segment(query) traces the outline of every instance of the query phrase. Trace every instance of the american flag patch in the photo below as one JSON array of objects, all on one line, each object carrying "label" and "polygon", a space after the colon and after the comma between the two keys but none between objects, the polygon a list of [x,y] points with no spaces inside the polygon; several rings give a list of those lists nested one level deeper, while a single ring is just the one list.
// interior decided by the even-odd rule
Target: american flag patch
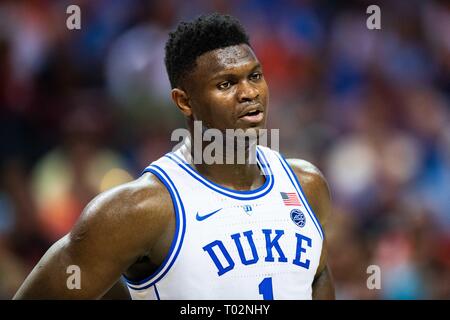
[{"label": "american flag patch", "polygon": [[286,206],[301,206],[299,199],[296,193],[290,193],[280,192],[281,198],[282,196],[283,201]]}]

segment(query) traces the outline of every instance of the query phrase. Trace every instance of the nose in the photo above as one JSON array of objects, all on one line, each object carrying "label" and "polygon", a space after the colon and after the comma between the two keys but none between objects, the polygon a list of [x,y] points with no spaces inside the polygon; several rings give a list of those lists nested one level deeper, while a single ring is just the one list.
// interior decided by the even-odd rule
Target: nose
[{"label": "nose", "polygon": [[237,95],[239,103],[246,102],[252,102],[258,98],[259,96],[259,92],[257,88],[252,84],[247,81],[244,81],[240,84]]}]

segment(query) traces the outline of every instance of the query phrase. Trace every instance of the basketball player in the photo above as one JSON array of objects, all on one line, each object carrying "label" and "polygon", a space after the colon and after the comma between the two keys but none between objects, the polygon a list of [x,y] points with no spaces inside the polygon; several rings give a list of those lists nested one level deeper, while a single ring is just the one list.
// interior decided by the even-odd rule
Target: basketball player
[{"label": "basketball player", "polygon": [[[125,279],[131,298],[136,299],[334,299],[334,288],[327,264],[326,238],[323,229],[330,215],[330,196],[326,181],[318,169],[308,162],[296,159],[286,160],[277,152],[261,145],[256,148],[256,162],[243,164],[196,164],[192,162],[190,143],[188,138],[181,148],[162,157],[149,165],[138,179],[100,194],[88,204],[72,231],[54,244],[34,268],[14,297],[18,299],[94,299],[103,297],[116,284]],[[165,62],[172,88],[171,97],[186,119],[192,133],[194,121],[202,121],[204,128],[229,129],[263,129],[267,118],[268,88],[259,62],[240,23],[228,15],[211,14],[178,26],[167,41]],[[68,266],[79,266],[80,283],[78,288],[68,287]]]}]

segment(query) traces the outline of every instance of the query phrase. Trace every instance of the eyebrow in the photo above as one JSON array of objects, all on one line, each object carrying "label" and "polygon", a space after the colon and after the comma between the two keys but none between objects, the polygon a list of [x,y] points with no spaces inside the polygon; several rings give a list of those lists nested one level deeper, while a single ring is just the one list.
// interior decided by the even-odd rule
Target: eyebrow
[{"label": "eyebrow", "polygon": [[[231,69],[226,69],[223,71],[221,71],[216,74],[209,79],[211,81],[216,80],[216,79],[228,76],[235,76],[235,74],[229,71],[232,69],[235,69],[233,68],[229,68]],[[256,65],[252,67],[251,72],[255,71],[256,69],[261,68],[261,64],[262,63],[258,62],[255,64]]]}]

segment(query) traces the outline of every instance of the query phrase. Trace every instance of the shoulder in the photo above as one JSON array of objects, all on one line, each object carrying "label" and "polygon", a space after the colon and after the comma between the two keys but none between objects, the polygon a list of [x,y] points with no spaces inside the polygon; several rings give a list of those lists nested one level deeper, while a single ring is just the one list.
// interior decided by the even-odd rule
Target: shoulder
[{"label": "shoulder", "polygon": [[287,161],[296,175],[308,201],[320,222],[324,228],[326,223],[327,223],[331,213],[331,199],[330,190],[326,179],[320,170],[314,165],[306,160],[298,159],[287,159]]},{"label": "shoulder", "polygon": [[71,242],[84,242],[91,243],[94,239],[106,245],[126,246],[128,249],[133,248],[138,251],[150,248],[167,226],[171,219],[173,208],[170,195],[161,182],[153,174],[147,173],[136,180],[113,188],[98,195],[85,208],[73,229],[68,236]]},{"label": "shoulder", "polygon": [[324,176],[320,170],[316,166],[309,162],[305,160],[299,159],[287,159],[288,164],[290,165],[302,185],[302,189],[305,187],[303,185],[310,187],[317,188],[320,189],[315,191],[319,191],[328,193],[329,191],[327,182]]}]

